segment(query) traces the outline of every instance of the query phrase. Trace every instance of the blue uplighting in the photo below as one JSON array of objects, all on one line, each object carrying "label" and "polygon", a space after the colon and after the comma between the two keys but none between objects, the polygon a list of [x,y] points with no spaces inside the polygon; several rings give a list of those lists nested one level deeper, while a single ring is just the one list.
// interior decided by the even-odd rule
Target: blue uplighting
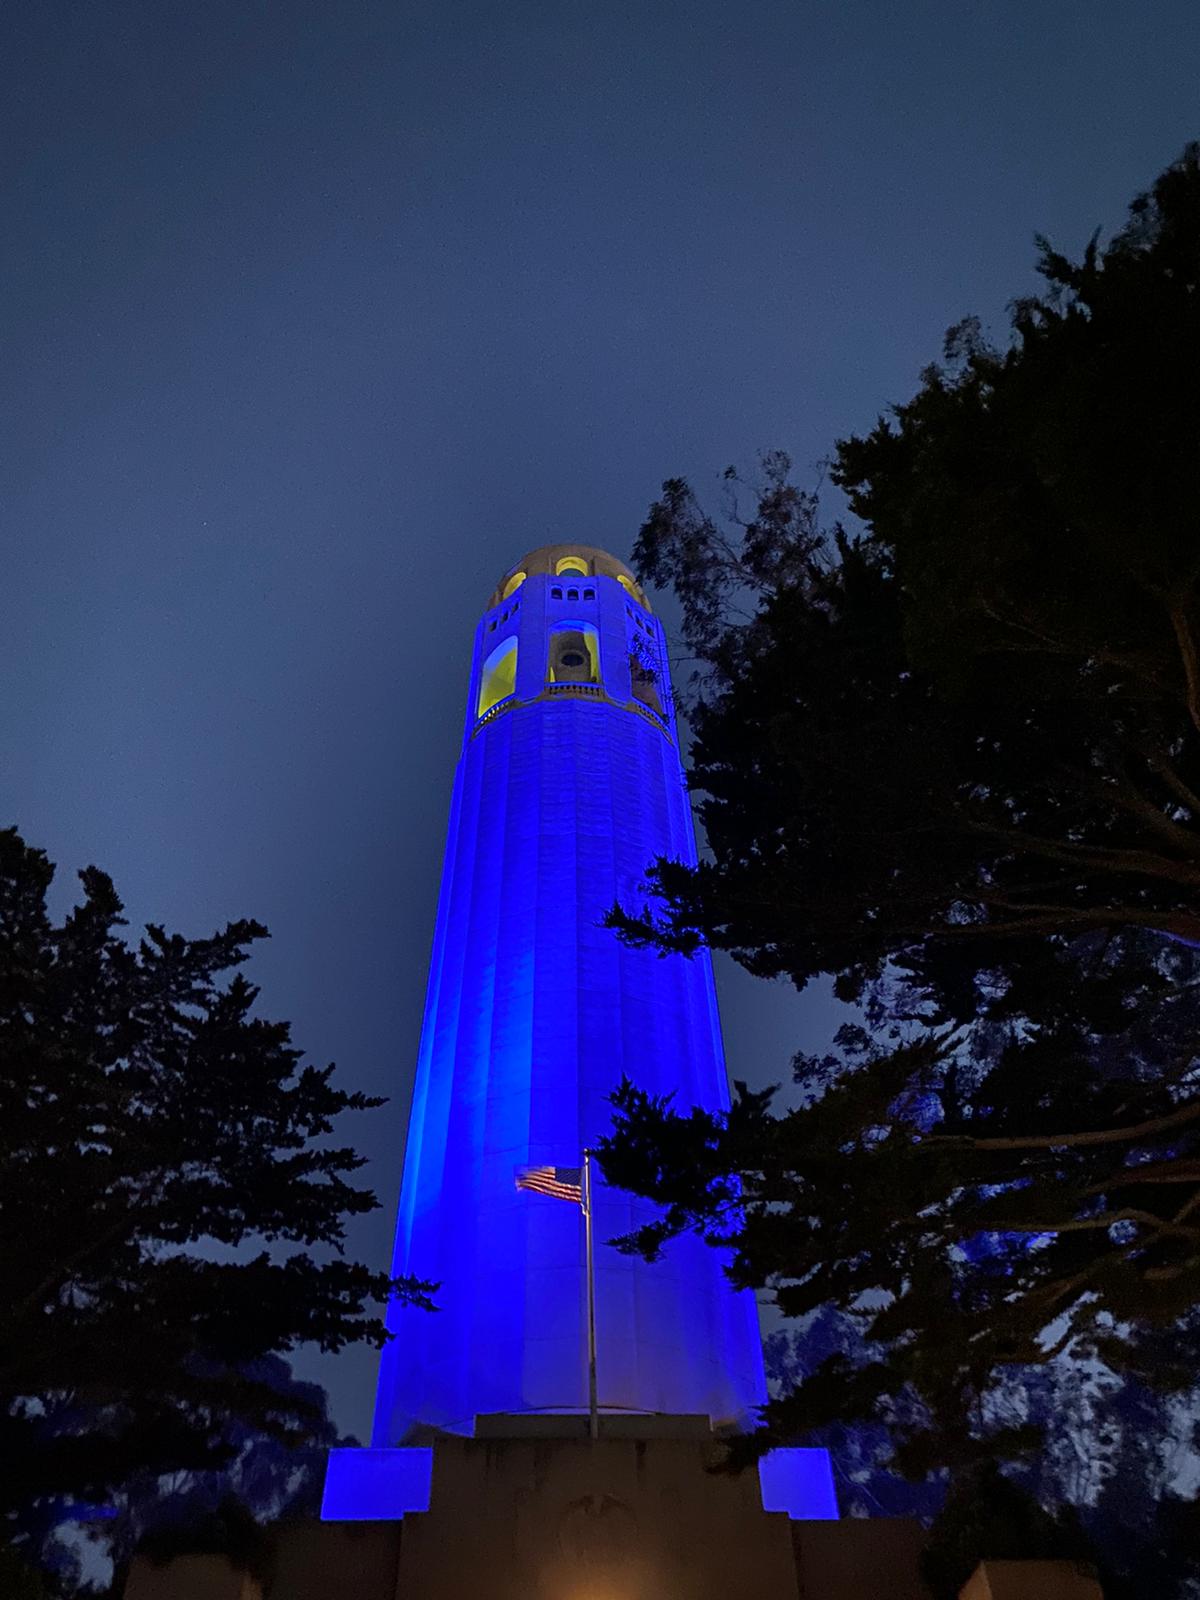
[{"label": "blue uplighting", "polygon": [[759,1462],[759,1470],[763,1509],[767,1511],[784,1512],[793,1520],[837,1520],[839,1516],[829,1453],[825,1448],[781,1448],[772,1451]]},{"label": "blue uplighting", "polygon": [[398,1520],[407,1512],[423,1512],[429,1510],[433,1449],[426,1447],[395,1449],[338,1448],[330,1450],[320,1517],[324,1521]]}]

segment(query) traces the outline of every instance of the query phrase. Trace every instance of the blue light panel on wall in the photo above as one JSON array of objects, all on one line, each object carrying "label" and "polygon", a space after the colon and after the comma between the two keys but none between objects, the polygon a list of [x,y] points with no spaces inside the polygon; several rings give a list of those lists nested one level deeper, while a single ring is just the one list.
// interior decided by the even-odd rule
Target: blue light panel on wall
[{"label": "blue light panel on wall", "polygon": [[397,1449],[337,1448],[329,1452],[321,1512],[321,1520],[398,1520],[407,1512],[423,1512],[429,1510],[432,1472],[432,1449],[427,1446]]},{"label": "blue light panel on wall", "polygon": [[784,1512],[794,1520],[837,1520],[839,1515],[829,1453],[824,1448],[780,1448],[770,1452],[758,1463],[763,1509],[767,1511]]}]

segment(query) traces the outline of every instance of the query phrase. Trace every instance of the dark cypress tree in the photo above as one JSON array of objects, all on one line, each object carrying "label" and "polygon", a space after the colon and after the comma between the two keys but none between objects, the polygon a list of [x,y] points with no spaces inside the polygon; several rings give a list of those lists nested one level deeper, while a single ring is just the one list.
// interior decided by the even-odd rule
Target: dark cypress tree
[{"label": "dark cypress tree", "polygon": [[327,1425],[320,1390],[281,1382],[264,1358],[310,1342],[326,1350],[385,1338],[382,1309],[392,1294],[428,1303],[428,1284],[396,1282],[343,1255],[346,1220],[377,1205],[372,1193],[351,1180],[362,1158],[330,1137],[341,1114],[380,1103],[335,1085],[331,1068],[305,1065],[284,1024],[255,1014],[257,991],[237,970],[265,929],[245,921],[196,941],[151,926],[135,946],[122,936],[121,904],[107,876],[92,867],[82,873],[83,902],[57,925],[45,908],[53,870],[43,854],[10,830],[0,833],[0,1359],[0,1507],[11,1531],[44,1523],[47,1510],[103,1502],[136,1480],[219,1467],[236,1459],[244,1432],[290,1445],[316,1440]]}]

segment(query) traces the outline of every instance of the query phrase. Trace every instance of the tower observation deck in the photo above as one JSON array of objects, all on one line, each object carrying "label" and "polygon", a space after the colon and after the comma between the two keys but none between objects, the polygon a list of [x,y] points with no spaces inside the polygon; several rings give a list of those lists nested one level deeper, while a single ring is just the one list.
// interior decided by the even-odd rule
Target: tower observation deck
[{"label": "tower observation deck", "polygon": [[[629,949],[600,924],[614,902],[637,902],[646,867],[658,856],[695,861],[693,828],[677,742],[663,632],[631,572],[600,549],[563,543],[527,555],[499,584],[476,631],[462,746],[455,779],[399,1205],[393,1272],[438,1281],[437,1312],[394,1306],[380,1373],[373,1445],[400,1446],[427,1428],[470,1434],[479,1414],[573,1412],[587,1409],[584,1244],[577,1207],[514,1188],[514,1172],[527,1163],[574,1167],[612,1121],[608,1096],[624,1076],[653,1094],[675,1093],[681,1106],[726,1107],[728,1091],[710,960]],[[598,1184],[595,1195],[598,1386],[601,1412],[704,1414],[716,1425],[742,1424],[765,1395],[756,1303],[728,1283],[720,1255],[691,1236],[674,1241],[655,1265],[611,1250],[604,1242],[651,1219],[647,1204]]]}]

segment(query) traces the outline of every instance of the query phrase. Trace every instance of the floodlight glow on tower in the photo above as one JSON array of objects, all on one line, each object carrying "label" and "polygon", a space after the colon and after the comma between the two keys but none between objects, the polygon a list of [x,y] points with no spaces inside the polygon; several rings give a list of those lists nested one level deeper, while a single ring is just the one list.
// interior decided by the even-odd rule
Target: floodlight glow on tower
[{"label": "floodlight glow on tower", "polygon": [[[377,1450],[401,1445],[425,1427],[470,1434],[478,1414],[583,1411],[587,1406],[584,1246],[577,1208],[515,1189],[514,1173],[525,1165],[573,1166],[612,1122],[608,1096],[624,1076],[654,1094],[674,1093],[682,1107],[724,1108],[729,1098],[710,960],[626,948],[601,921],[614,902],[636,902],[647,865],[658,856],[695,861],[692,821],[676,738],[663,633],[632,573],[593,547],[561,544],[529,554],[500,584],[478,628],[451,812],[398,1214],[394,1272],[439,1282],[436,1313],[393,1307],[381,1368],[373,1443]],[[598,1186],[595,1198],[598,1387],[601,1412],[705,1414],[716,1424],[742,1424],[765,1395],[756,1303],[728,1283],[719,1254],[690,1235],[672,1243],[658,1264],[619,1254],[602,1243],[650,1218],[644,1203]]]}]

